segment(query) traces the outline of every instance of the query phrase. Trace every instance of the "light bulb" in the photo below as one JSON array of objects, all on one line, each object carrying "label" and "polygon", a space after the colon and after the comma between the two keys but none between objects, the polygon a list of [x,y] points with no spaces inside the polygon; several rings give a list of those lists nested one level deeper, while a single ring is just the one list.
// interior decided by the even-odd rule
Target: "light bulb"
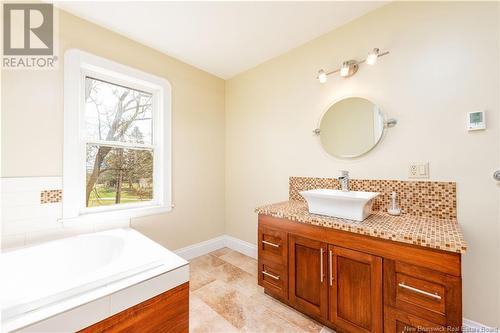
[{"label": "light bulb", "polygon": [[377,61],[379,54],[379,50],[378,48],[374,48],[368,55],[366,59],[366,64],[370,65],[374,65]]},{"label": "light bulb", "polygon": [[349,75],[349,63],[348,61],[344,61],[340,70],[340,75],[343,77],[345,77]]},{"label": "light bulb", "polygon": [[327,76],[326,72],[322,69],[318,71],[318,79],[320,83],[325,83],[327,80]]}]

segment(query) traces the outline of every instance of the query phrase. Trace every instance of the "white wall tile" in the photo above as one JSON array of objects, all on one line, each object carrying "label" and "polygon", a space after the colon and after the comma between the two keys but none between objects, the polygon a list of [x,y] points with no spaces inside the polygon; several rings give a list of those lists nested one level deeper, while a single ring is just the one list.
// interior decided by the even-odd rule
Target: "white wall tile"
[{"label": "white wall tile", "polygon": [[0,183],[2,192],[10,193],[15,192],[29,192],[45,190],[49,190],[62,189],[62,177],[16,177],[14,178],[2,178]]},{"label": "white wall tile", "polygon": [[114,221],[107,221],[100,223],[94,223],[94,231],[101,231],[118,228],[123,228],[130,227],[130,220],[131,219],[127,218],[126,219],[122,219]]},{"label": "white wall tile", "polygon": [[[70,232],[62,230],[62,225],[57,221],[62,215],[62,203],[55,203],[41,204],[40,199],[41,191],[48,190],[62,189],[62,177],[21,177],[17,178],[0,178],[1,209],[2,239],[2,249],[16,247],[22,244],[27,244],[33,241],[39,241],[62,237]],[[54,237],[49,237],[50,233],[54,233]]]},{"label": "white wall tile", "polygon": [[19,247],[21,247],[25,245],[25,237],[26,237],[25,233],[20,233],[22,234],[15,234],[2,236],[1,245],[2,249],[8,249],[6,248],[13,249]]},{"label": "white wall tile", "polygon": [[2,243],[2,249],[43,242],[95,231],[99,231],[117,228],[130,227],[130,219],[128,218],[92,224],[63,225],[59,220],[62,216],[62,202],[41,204],[40,199],[40,193],[44,190],[51,190],[62,189],[62,177],[22,177],[18,178],[0,178],[0,192]]},{"label": "white wall tile", "polygon": [[40,205],[40,191],[13,192],[7,192],[1,191],[1,197],[2,207],[11,207],[31,205]]},{"label": "white wall tile", "polygon": [[13,221],[30,219],[51,218],[55,220],[61,218],[62,214],[62,203],[49,203],[47,204],[30,205],[20,206],[6,206],[4,207],[2,203],[2,220],[7,221]]},{"label": "white wall tile", "polygon": [[26,233],[26,244],[32,244],[44,242],[78,235],[86,233],[90,233],[94,231],[93,225],[80,225],[68,227],[63,227],[50,229],[46,229],[38,231],[30,232]]},{"label": "white wall tile", "polygon": [[50,229],[55,229],[62,228],[62,223],[58,222],[57,218],[34,218],[36,219],[13,220],[3,220],[2,227],[2,232],[4,235],[8,235],[38,231]]}]

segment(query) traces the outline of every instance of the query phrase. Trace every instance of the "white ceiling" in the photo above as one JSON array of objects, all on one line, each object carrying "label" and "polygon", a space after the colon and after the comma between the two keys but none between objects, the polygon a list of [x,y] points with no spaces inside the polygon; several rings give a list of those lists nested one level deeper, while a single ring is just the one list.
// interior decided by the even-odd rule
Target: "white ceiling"
[{"label": "white ceiling", "polygon": [[299,2],[163,2],[88,1],[76,2],[65,1],[57,4],[62,8],[76,15],[110,29],[224,79],[229,78],[315,38],[381,6],[386,3],[374,1],[356,2],[346,1],[312,2],[305,1]]}]

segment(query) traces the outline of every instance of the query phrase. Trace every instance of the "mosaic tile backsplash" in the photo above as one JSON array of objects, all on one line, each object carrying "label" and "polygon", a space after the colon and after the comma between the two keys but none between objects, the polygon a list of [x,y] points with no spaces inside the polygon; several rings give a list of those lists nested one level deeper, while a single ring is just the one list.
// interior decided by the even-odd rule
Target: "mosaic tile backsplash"
[{"label": "mosaic tile backsplash", "polygon": [[[375,200],[372,207],[373,211],[385,212],[389,206],[390,200],[390,195],[393,191],[397,193],[397,202],[403,214],[408,214],[417,217],[421,217],[456,220],[457,216],[456,205],[456,182],[418,181],[386,180],[372,180],[350,179],[350,190],[377,192],[381,193]],[[305,202],[305,199],[298,193],[301,191],[315,189],[340,189],[340,182],[335,178],[289,177],[289,199],[292,200]]]},{"label": "mosaic tile backsplash", "polygon": [[42,190],[40,193],[40,203],[42,204],[53,203],[57,203],[62,201],[62,190]]}]

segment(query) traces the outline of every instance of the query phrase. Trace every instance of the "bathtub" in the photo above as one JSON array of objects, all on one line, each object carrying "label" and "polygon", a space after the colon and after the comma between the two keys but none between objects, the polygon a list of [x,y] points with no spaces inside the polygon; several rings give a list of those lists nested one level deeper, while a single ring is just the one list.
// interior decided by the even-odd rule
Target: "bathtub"
[{"label": "bathtub", "polygon": [[[2,272],[0,279],[0,290],[2,325],[2,331],[13,331],[53,316],[79,306],[78,299],[84,304],[126,288],[170,271],[185,267],[187,274],[181,274],[179,284],[189,279],[188,262],[132,229],[115,229],[107,231],[77,236],[2,253],[0,257],[0,265]],[[81,329],[93,323],[82,322]],[[60,304],[68,303],[66,308]],[[88,295],[94,295],[92,300]]]}]

